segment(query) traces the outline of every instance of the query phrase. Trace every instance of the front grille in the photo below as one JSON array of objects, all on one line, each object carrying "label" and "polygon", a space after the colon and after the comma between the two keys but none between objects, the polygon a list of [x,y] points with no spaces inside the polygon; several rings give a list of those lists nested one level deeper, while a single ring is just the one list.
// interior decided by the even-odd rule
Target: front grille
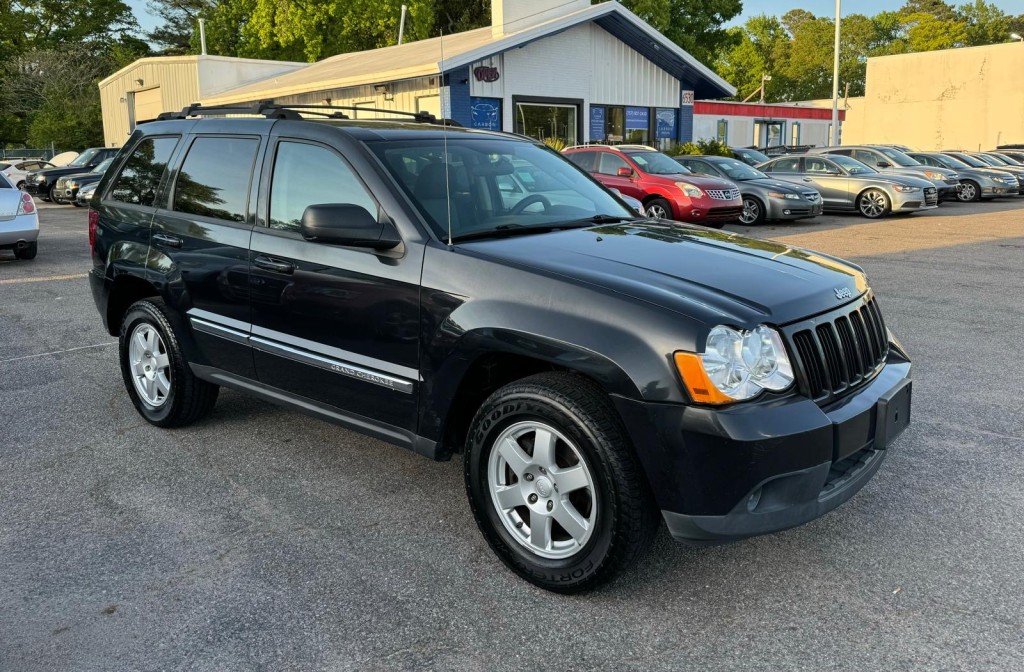
[{"label": "front grille", "polygon": [[872,378],[884,362],[888,354],[888,336],[876,299],[871,298],[857,306],[844,308],[809,324],[800,325],[791,336],[791,342],[796,359],[796,366],[803,374],[802,391],[815,401],[828,401]]},{"label": "front grille", "polygon": [[706,190],[706,192],[710,198],[717,200],[731,200],[740,198],[740,191],[737,189],[727,189],[725,190]]},{"label": "front grille", "polygon": [[924,189],[925,199],[925,204],[929,206],[937,205],[938,199],[937,189],[933,187],[929,187]]},{"label": "front grille", "polygon": [[802,195],[806,200],[812,203],[817,203],[821,202],[821,197],[819,193],[815,192],[806,192]]},{"label": "front grille", "polygon": [[734,221],[739,219],[743,212],[743,207],[718,207],[709,209],[705,217],[705,221]]}]

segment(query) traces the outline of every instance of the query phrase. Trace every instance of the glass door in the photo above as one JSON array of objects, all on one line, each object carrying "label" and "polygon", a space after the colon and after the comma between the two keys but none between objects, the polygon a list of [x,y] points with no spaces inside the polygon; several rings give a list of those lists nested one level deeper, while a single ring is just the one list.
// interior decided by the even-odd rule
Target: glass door
[{"label": "glass door", "polygon": [[545,141],[550,139],[561,140],[567,146],[577,144],[578,140],[578,106],[574,105],[516,102],[515,107],[515,132],[523,135],[527,135]]}]

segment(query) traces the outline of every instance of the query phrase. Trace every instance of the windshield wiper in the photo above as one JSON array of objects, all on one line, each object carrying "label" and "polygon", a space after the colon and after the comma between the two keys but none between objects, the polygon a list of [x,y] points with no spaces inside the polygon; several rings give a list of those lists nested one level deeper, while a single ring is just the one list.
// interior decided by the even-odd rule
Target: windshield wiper
[{"label": "windshield wiper", "polygon": [[617,223],[623,221],[631,221],[637,219],[632,217],[599,214],[592,217],[540,225],[528,226],[512,223],[500,225],[490,229],[469,232],[452,237],[452,242],[456,242],[495,237],[507,237],[526,234],[541,233],[577,228],[585,228],[600,224]]},{"label": "windshield wiper", "polygon": [[618,223],[624,221],[633,221],[640,218],[636,217],[602,214],[598,214],[591,217],[568,221],[557,225],[560,227],[577,227],[600,224],[605,224]]}]

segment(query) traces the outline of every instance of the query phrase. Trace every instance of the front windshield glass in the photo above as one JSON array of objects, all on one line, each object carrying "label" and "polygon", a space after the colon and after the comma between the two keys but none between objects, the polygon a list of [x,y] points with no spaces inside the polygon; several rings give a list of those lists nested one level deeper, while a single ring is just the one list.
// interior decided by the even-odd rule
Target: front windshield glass
[{"label": "front windshield glass", "polygon": [[733,159],[725,159],[727,160],[715,161],[714,164],[718,169],[725,173],[728,178],[732,180],[743,181],[755,179],[768,178],[766,174],[756,169],[741,161]]},{"label": "front windshield glass", "polygon": [[967,155],[958,154],[954,157],[960,160],[972,167],[989,167],[989,164],[981,161],[974,157]]},{"label": "front windshield glass", "polygon": [[100,150],[94,148],[85,151],[66,165],[70,167],[81,167],[87,165],[91,160]]},{"label": "front windshield glass", "polygon": [[737,154],[744,160],[749,163],[759,164],[766,162],[771,159],[767,155],[759,151],[750,149],[734,149],[733,151]]},{"label": "front windshield glass", "polygon": [[452,134],[447,139],[447,167],[445,161],[445,145],[442,137],[412,140],[369,141],[367,145],[406,193],[440,239],[448,240],[449,211],[452,238],[483,232],[527,228],[548,229],[604,215],[615,218],[634,219],[636,213],[560,154],[527,142],[498,138],[469,137]]},{"label": "front windshield glass", "polygon": [[104,173],[109,167],[113,161],[113,157],[107,159],[103,161],[94,168],[92,172],[99,173]]},{"label": "front windshield glass", "polygon": [[993,155],[1002,160],[1005,164],[1010,165],[1021,165],[1021,162],[1010,156],[1001,153]]},{"label": "front windshield glass", "polygon": [[996,162],[995,166],[996,165],[1012,165],[1008,161],[997,155],[984,155],[986,160],[991,160]]},{"label": "front windshield glass", "polygon": [[990,166],[1003,166],[1003,164],[994,158],[984,155],[976,155],[972,158],[976,158],[981,161]]},{"label": "front windshield glass", "polygon": [[955,158],[940,154],[936,154],[932,155],[926,155],[928,156],[945,167],[953,169],[958,169],[969,168],[969,165]]},{"label": "front windshield glass", "polygon": [[874,173],[879,172],[859,161],[842,155],[830,155],[829,158],[835,163],[845,170],[848,174],[853,175]]},{"label": "front windshield glass", "polygon": [[625,152],[645,173],[657,175],[688,174],[692,172],[673,159],[659,152],[643,151],[645,152]]},{"label": "front windshield glass", "polygon": [[896,165],[907,167],[920,165],[920,164],[902,152],[892,148],[883,148],[878,148],[878,150]]}]

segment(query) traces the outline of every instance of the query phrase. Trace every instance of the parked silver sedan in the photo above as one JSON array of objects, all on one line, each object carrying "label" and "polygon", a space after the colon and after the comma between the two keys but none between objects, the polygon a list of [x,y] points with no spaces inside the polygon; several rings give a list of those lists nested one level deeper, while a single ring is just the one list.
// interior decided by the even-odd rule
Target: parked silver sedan
[{"label": "parked silver sedan", "polygon": [[676,156],[675,160],[694,173],[733,181],[740,189],[744,209],[739,221],[746,225],[760,224],[766,221],[804,219],[822,214],[822,198],[818,191],[810,186],[797,186],[769,176],[738,159],[719,156]]},{"label": "parked silver sedan", "polygon": [[913,177],[930,181],[936,186],[940,200],[956,200],[960,185],[957,173],[949,169],[924,166],[893,146],[877,145],[845,145],[840,147],[830,147],[814,148],[808,151],[809,154],[822,154],[847,156],[864,164],[882,173]]},{"label": "parked silver sedan", "polygon": [[1016,177],[994,170],[972,166],[953,157],[937,152],[911,152],[907,155],[918,161],[923,165],[948,168],[956,171],[961,182],[961,188],[957,193],[958,200],[964,202],[979,201],[983,199],[1015,195],[1019,192]]},{"label": "parked silver sedan", "polygon": [[816,188],[821,193],[824,211],[856,211],[866,217],[874,219],[883,217],[893,212],[912,212],[937,208],[938,190],[930,181],[915,177],[881,173],[856,160],[840,155],[792,155],[780,157],[759,165],[759,169],[772,177]]}]

